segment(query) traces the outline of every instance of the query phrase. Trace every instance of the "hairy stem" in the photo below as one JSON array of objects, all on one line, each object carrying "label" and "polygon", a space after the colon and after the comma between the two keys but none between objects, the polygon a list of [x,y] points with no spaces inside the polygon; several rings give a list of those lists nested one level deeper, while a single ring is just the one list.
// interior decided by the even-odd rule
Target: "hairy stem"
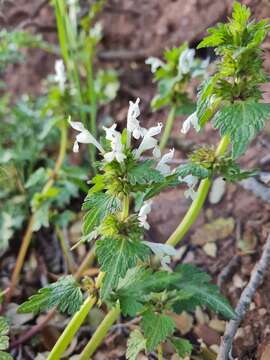
[{"label": "hairy stem", "polygon": [[[211,184],[211,179],[207,178],[202,180],[199,186],[196,198],[195,199],[188,210],[183,219],[171,236],[169,238],[166,243],[170,245],[175,246],[182,240],[184,236],[196,220],[205,201]],[[216,150],[216,157],[224,154],[229,144],[230,140],[226,134],[221,140]]]},{"label": "hairy stem", "polygon": [[[25,257],[32,237],[34,222],[35,224],[35,213],[33,213],[30,218],[27,227],[26,231],[23,237],[18,256],[16,262],[15,267],[12,274],[10,287],[9,291],[7,295],[7,301],[9,302],[13,294],[15,288],[17,284],[19,275],[23,266]],[[63,121],[60,128],[61,134],[60,147],[58,157],[53,170],[47,182],[42,190],[42,194],[45,194],[53,185],[55,180],[64,160],[66,151],[67,143],[67,129],[66,125]]]},{"label": "hairy stem", "polygon": [[87,315],[96,302],[96,297],[89,296],[85,301],[78,312],[75,314],[57,341],[55,345],[51,351],[47,359],[48,360],[55,360],[60,359],[61,356],[67,347],[70,343],[85,319]]},{"label": "hairy stem", "polygon": [[63,231],[57,224],[55,228],[57,236],[58,237],[61,248],[67,267],[68,270],[72,275],[75,271],[76,265],[73,258],[68,242],[64,235]]},{"label": "hairy stem", "polygon": [[170,136],[174,122],[175,118],[176,108],[175,106],[171,106],[173,107],[171,108],[167,118],[165,128],[163,132],[163,134],[160,141],[160,149],[163,150],[166,146]]},{"label": "hairy stem", "polygon": [[76,272],[75,275],[76,278],[79,278],[84,274],[85,270],[93,264],[95,257],[95,249],[94,247],[90,249],[83,261]]},{"label": "hairy stem", "polygon": [[120,305],[117,303],[115,307],[112,308],[103,320],[90,340],[84,349],[79,358],[79,360],[89,360],[90,358],[97,348],[102,342],[104,338],[113,324],[118,318],[120,314]]},{"label": "hairy stem", "polygon": [[158,356],[158,360],[163,360],[163,351],[162,344],[159,344],[157,348]]}]

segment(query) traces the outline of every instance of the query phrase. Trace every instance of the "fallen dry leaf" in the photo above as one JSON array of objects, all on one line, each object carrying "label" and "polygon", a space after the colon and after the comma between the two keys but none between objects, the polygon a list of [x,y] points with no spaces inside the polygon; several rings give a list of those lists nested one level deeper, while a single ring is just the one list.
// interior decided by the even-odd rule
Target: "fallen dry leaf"
[{"label": "fallen dry leaf", "polygon": [[216,219],[210,223],[205,224],[199,227],[191,237],[191,240],[194,245],[204,245],[209,242],[214,242],[218,240],[224,239],[231,235],[234,229],[235,223],[234,219],[231,217],[227,218],[223,218],[221,217]]}]

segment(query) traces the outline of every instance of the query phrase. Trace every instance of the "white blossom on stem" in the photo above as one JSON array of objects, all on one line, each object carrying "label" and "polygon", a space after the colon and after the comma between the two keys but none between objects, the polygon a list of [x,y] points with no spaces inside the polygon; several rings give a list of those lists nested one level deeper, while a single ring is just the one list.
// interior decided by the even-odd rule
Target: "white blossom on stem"
[{"label": "white blossom on stem", "polygon": [[106,133],[106,139],[110,141],[111,143],[111,149],[112,151],[105,154],[104,153],[104,157],[105,161],[110,162],[114,160],[114,159],[118,161],[119,163],[125,161],[123,160],[127,157],[126,156],[123,152],[123,145],[121,139],[121,133],[115,130],[116,128],[116,124],[114,124],[109,128],[103,127]]},{"label": "white blossom on stem", "polygon": [[166,176],[170,174],[171,172],[170,166],[167,163],[171,161],[173,159],[174,155],[174,149],[170,149],[170,151],[162,156],[162,157],[158,163],[156,167],[156,168],[162,175]]},{"label": "white blossom on stem", "polygon": [[198,119],[197,114],[198,113],[194,112],[184,121],[182,126],[181,133],[186,134],[187,134],[190,129],[191,125],[194,127],[197,132],[200,130],[199,122]]},{"label": "white blossom on stem", "polygon": [[198,178],[196,176],[190,175],[188,175],[184,177],[185,178],[179,177],[179,181],[181,181],[187,184],[189,189],[184,192],[184,196],[187,198],[192,198],[190,199],[195,200],[197,193],[194,189],[198,182]]},{"label": "white blossom on stem", "polygon": [[127,118],[127,145],[130,146],[131,138],[131,134],[137,140],[145,134],[146,130],[146,129],[141,127],[140,124],[139,120],[137,119],[140,114],[139,104],[140,100],[141,99],[137,98],[135,103],[134,104],[131,100],[129,103],[129,108]]},{"label": "white blossom on stem", "polygon": [[140,226],[145,228],[145,229],[149,230],[150,226],[147,221],[147,217],[148,215],[151,211],[152,201],[145,201],[140,210],[138,215],[139,223]]},{"label": "white blossom on stem", "polygon": [[153,137],[157,135],[161,132],[161,130],[163,125],[160,122],[157,126],[149,128],[145,133],[141,142],[138,149],[135,152],[135,157],[138,158],[140,157],[143,152],[152,149],[153,148],[156,155],[158,150],[157,147],[158,140]]},{"label": "white blossom on stem", "polygon": [[54,79],[58,84],[59,88],[62,94],[65,90],[66,76],[65,67],[64,63],[62,59],[58,59],[60,60],[56,60],[55,65],[55,72]]},{"label": "white blossom on stem", "polygon": [[154,73],[156,72],[159,67],[163,67],[165,65],[164,62],[163,62],[159,59],[155,57],[149,57],[145,62],[146,64],[151,66],[151,72]]},{"label": "white blossom on stem", "polygon": [[92,144],[97,147],[98,150],[102,153],[104,153],[104,150],[101,145],[95,138],[84,126],[81,122],[73,122],[69,117],[69,123],[73,129],[80,132],[76,137],[76,139],[74,143],[73,150],[74,152],[78,152],[79,150],[79,143],[90,144]]},{"label": "white blossom on stem", "polygon": [[180,73],[185,74],[189,73],[193,64],[195,55],[195,51],[194,49],[190,49],[188,48],[183,51],[179,58],[178,69]]}]

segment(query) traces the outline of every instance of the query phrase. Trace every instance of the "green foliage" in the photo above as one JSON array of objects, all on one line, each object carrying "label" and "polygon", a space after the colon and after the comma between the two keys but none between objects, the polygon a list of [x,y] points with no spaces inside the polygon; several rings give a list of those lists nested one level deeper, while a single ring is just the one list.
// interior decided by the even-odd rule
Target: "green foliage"
[{"label": "green foliage", "polygon": [[183,165],[180,165],[176,170],[177,175],[183,178],[189,175],[192,175],[202,179],[209,177],[211,175],[211,171],[198,164],[196,164],[191,162]]},{"label": "green foliage", "polygon": [[152,351],[158,346],[160,342],[165,341],[168,336],[172,335],[175,329],[175,324],[174,320],[170,317],[164,314],[155,313],[155,312],[149,309],[142,314],[142,327],[144,335],[146,339],[146,347],[148,351]]},{"label": "green foliage", "polygon": [[136,360],[138,355],[142,350],[146,350],[146,340],[139,330],[137,329],[133,331],[130,334],[127,344],[127,349],[126,356],[128,360]]},{"label": "green foliage", "polygon": [[0,316],[0,359],[3,360],[11,360],[13,359],[11,355],[10,355],[4,350],[7,350],[9,347],[9,339],[8,335],[9,331],[9,324],[6,318],[2,316]]},{"label": "green foliage", "polygon": [[234,159],[243,154],[246,150],[250,142],[260,130],[264,127],[266,119],[270,118],[270,104],[263,104],[252,101],[243,101],[225,106],[218,111],[213,120],[214,127],[219,129],[222,136],[229,134],[232,144],[232,155]]},{"label": "green foliage", "polygon": [[26,31],[9,31],[4,29],[0,31],[0,71],[3,71],[8,64],[15,63],[23,60],[24,58],[23,53],[20,51],[24,48],[40,48],[48,51],[52,51],[52,46],[45,42],[40,35],[34,35]]},{"label": "green foliage", "polygon": [[107,193],[99,192],[95,192],[97,193],[90,194],[86,197],[82,207],[83,210],[88,210],[84,217],[83,224],[83,235],[87,235],[91,232],[97,227],[99,226],[102,221],[107,215],[116,211],[120,206],[119,200],[115,197]]},{"label": "green foliage", "polygon": [[248,170],[241,170],[240,166],[230,157],[226,156],[222,156],[219,160],[214,166],[215,170],[214,171],[215,174],[222,176],[225,180],[233,182],[238,181],[240,181],[249,177],[256,175],[257,171],[256,169]]},{"label": "green foliage", "polygon": [[56,282],[45,287],[39,290],[38,293],[32,296],[25,302],[19,306],[18,311],[20,313],[30,313],[28,312],[36,313],[50,309],[56,306],[60,312],[65,312],[70,315],[71,315],[78,311],[83,301],[83,296],[79,286],[76,280],[70,275],[61,278]]},{"label": "green foliage", "polygon": [[[188,45],[185,43],[180,46],[164,51],[164,56],[165,62],[155,58],[149,58],[146,63],[150,64],[155,75],[154,79],[158,84],[158,94],[153,99],[151,104],[153,109],[156,110],[166,106],[176,106],[176,115],[184,114],[188,115],[194,111],[194,105],[187,92],[187,87],[188,83],[192,77],[200,76],[204,76],[206,72],[206,68],[209,60],[203,61],[194,58],[193,50],[188,50]],[[189,53],[189,60],[184,60],[187,56],[188,51]],[[184,62],[184,68],[182,68],[182,62]]]},{"label": "green foliage", "polygon": [[128,269],[134,267],[138,261],[145,261],[149,256],[149,249],[136,238],[122,237],[111,238],[107,237],[97,241],[96,244],[96,254],[102,271],[106,272],[104,282],[102,286],[101,293],[102,298],[105,299],[109,296],[112,289],[116,288],[120,278],[125,276]]},{"label": "green foliage", "polygon": [[162,182],[164,178],[160,173],[159,171],[153,168],[154,162],[153,160],[147,160],[140,162],[131,164],[131,165],[127,170],[127,178],[128,182],[132,185],[146,185],[144,184],[150,185],[153,183],[158,183]]},{"label": "green foliage", "polygon": [[181,338],[172,337],[170,340],[177,353],[181,358],[185,358],[187,356],[191,355],[192,350],[192,346],[190,342],[188,340]]},{"label": "green foliage", "polygon": [[180,312],[184,310],[188,311],[194,310],[196,306],[207,306],[208,308],[216,313],[220,314],[226,318],[230,319],[236,317],[234,312],[229,304],[228,300],[222,296],[219,292],[218,287],[210,283],[210,279],[209,275],[208,275],[197,268],[189,264],[185,264],[183,265],[179,265],[176,269],[176,271],[181,277],[179,281],[175,286],[177,289],[181,290],[190,295],[190,298],[187,300],[181,300],[177,301],[174,305],[174,309],[176,312]]}]

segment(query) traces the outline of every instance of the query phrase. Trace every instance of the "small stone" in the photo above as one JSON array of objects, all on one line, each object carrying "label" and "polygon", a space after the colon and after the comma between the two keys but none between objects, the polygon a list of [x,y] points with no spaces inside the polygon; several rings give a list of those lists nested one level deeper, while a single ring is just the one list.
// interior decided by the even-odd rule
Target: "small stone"
[{"label": "small stone", "polygon": [[224,195],[226,191],[226,183],[223,179],[222,177],[219,177],[214,180],[210,191],[209,198],[209,202],[212,204],[217,204],[220,202]]}]

